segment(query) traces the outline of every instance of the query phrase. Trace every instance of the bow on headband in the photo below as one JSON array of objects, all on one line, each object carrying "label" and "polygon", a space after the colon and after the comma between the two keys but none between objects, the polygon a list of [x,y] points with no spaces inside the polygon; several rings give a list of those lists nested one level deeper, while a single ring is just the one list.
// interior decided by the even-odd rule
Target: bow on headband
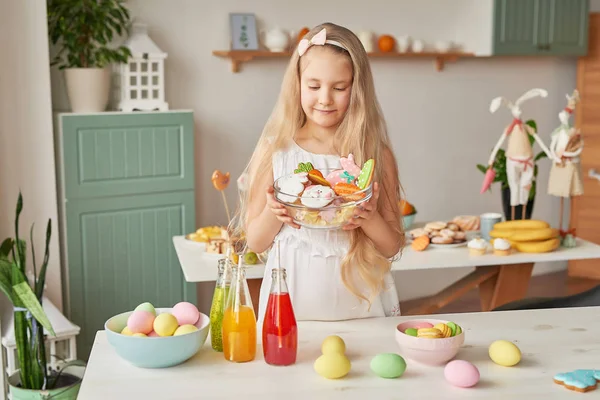
[{"label": "bow on headband", "polygon": [[301,57],[312,45],[319,45],[330,44],[335,45],[341,48],[346,49],[339,42],[326,39],[326,30],[324,27],[322,30],[313,36],[310,40],[306,39],[301,40],[298,45],[298,52]]}]

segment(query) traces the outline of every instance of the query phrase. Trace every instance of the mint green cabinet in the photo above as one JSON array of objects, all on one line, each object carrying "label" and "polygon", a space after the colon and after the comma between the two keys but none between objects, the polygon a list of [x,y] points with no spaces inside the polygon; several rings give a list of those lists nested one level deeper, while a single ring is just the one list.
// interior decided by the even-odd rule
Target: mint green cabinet
[{"label": "mint green cabinet", "polygon": [[82,328],[77,341],[79,358],[87,358],[97,330],[102,329],[105,321],[112,316],[132,309],[140,303],[148,301],[159,307],[169,307],[180,301],[196,302],[195,284],[185,282],[172,242],[172,237],[195,230],[193,116],[191,112],[156,112],[143,113],[61,114],[57,145],[57,164],[60,188],[59,203],[61,243],[63,256],[63,290],[67,314],[71,320]]},{"label": "mint green cabinet", "polygon": [[543,55],[566,56],[581,56],[587,54],[587,45],[589,10],[589,0],[494,0],[493,55]]}]

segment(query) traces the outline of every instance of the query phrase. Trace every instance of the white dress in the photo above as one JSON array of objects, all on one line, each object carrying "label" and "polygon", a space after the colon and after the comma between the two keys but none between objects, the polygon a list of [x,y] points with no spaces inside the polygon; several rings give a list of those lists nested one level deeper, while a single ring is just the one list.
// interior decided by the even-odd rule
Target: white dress
[{"label": "white dress", "polygon": [[[392,274],[388,273],[385,279],[385,289],[373,302],[369,311],[368,303],[357,298],[343,285],[340,272],[341,261],[349,247],[349,232],[341,230],[324,230],[301,227],[297,230],[285,224],[275,238],[269,254],[260,291],[258,323],[258,327],[262,328],[262,322],[272,282],[271,274],[273,268],[278,268],[277,251],[277,241],[279,244],[281,267],[286,268],[288,288],[297,320],[339,320],[400,315],[399,301]],[[275,153],[273,157],[273,167],[274,179],[293,172],[300,162],[310,162],[317,168],[340,168],[340,157],[332,155],[323,155],[307,152],[292,141],[288,149]]]}]

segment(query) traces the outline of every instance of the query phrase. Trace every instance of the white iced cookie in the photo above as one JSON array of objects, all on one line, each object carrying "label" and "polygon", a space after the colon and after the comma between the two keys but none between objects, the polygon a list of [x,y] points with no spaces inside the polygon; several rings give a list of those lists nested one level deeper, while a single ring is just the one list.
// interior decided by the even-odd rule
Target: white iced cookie
[{"label": "white iced cookie", "polygon": [[484,239],[478,238],[473,238],[473,239],[469,241],[468,246],[469,248],[476,249],[486,249],[487,247],[487,243]]},{"label": "white iced cookie", "polygon": [[277,193],[277,197],[280,201],[288,203],[294,203],[299,195],[303,192],[305,187],[304,183],[308,182],[308,175],[305,171],[300,173],[290,174],[290,175],[283,177],[278,180],[278,186],[280,193]]},{"label": "white iced cookie", "polygon": [[334,196],[335,198],[335,193],[331,187],[320,185],[313,185],[306,188],[303,193],[300,199],[302,204],[307,207],[312,208],[321,208],[326,206],[333,201]]}]

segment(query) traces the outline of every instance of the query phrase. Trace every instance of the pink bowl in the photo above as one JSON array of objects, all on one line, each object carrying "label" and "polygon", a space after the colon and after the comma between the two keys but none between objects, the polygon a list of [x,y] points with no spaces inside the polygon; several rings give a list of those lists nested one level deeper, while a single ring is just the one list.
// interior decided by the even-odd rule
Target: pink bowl
[{"label": "pink bowl", "polygon": [[400,353],[402,356],[417,362],[428,365],[441,365],[446,363],[456,356],[464,342],[465,336],[464,329],[459,335],[447,338],[434,339],[414,337],[403,333],[405,329],[411,328],[420,323],[428,322],[434,325],[440,323],[446,323],[451,321],[432,319],[416,319],[406,321],[400,324],[396,328],[396,340],[400,348]]}]

